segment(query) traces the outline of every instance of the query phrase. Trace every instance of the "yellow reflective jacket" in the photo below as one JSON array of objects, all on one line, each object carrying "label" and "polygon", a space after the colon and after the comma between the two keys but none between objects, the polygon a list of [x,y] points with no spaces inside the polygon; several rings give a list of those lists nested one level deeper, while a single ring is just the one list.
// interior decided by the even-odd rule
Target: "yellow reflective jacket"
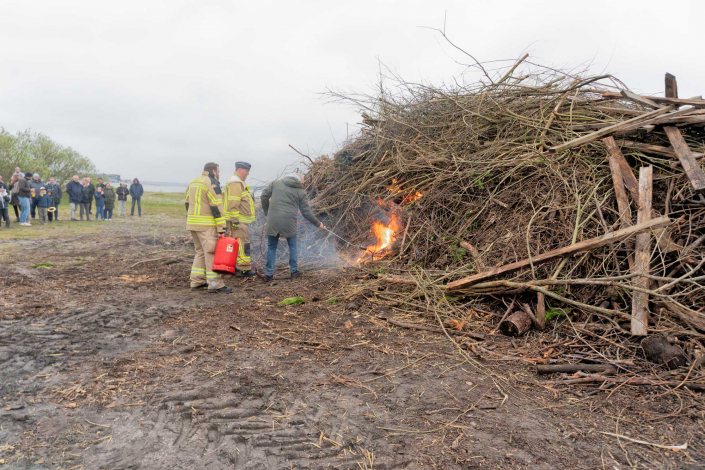
[{"label": "yellow reflective jacket", "polygon": [[250,188],[237,174],[233,174],[227,181],[225,191],[225,212],[227,219],[233,222],[248,224],[254,223],[256,219],[254,200],[251,193]]},{"label": "yellow reflective jacket", "polygon": [[191,181],[186,192],[186,198],[185,203],[187,210],[187,230],[194,231],[205,231],[212,227],[218,227],[220,231],[225,231],[225,226],[226,220],[223,205],[223,197],[219,182],[214,178],[210,177],[208,172],[204,171],[201,176]]}]

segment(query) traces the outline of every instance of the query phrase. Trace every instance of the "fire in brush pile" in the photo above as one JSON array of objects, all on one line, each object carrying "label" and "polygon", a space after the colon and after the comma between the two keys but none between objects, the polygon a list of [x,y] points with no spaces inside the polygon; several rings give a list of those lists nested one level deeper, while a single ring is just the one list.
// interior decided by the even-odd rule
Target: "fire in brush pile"
[{"label": "fire in brush pile", "polygon": [[[488,75],[477,82],[451,81],[438,86],[400,82],[372,96],[332,94],[364,110],[361,130],[332,157],[320,157],[308,167],[307,186],[312,194],[312,205],[337,224],[337,231],[356,243],[370,243],[361,260],[377,260],[394,250],[394,263],[402,272],[409,264],[427,273],[429,281],[439,288],[480,295],[500,295],[508,288],[481,282],[501,274],[516,283],[533,283],[522,302],[537,305],[536,282],[554,294],[548,307],[572,308],[567,301],[556,302],[556,282],[569,282],[565,299],[580,303],[579,314],[631,315],[633,292],[649,290],[649,303],[634,300],[640,313],[648,306],[653,314],[674,322],[683,318],[705,333],[705,290],[702,278],[705,261],[705,178],[703,171],[705,140],[705,99],[677,99],[675,86],[666,87],[666,97],[636,95],[610,75],[593,76],[518,62],[492,78]],[[642,236],[640,269],[634,268],[635,233],[621,233],[645,217],[653,221],[666,216],[658,238]],[[611,290],[592,283],[596,278],[606,283],[621,277],[625,280]],[[591,248],[566,257],[561,250],[570,250],[580,243]],[[650,201],[641,201],[640,183],[649,188]],[[659,281],[638,275],[645,270]]]},{"label": "fire in brush pile", "polygon": [[[402,205],[391,202],[386,202],[378,197],[377,202],[385,211],[388,216],[389,220],[386,224],[378,221],[374,222],[372,225],[371,231],[377,242],[368,246],[364,254],[357,259],[357,263],[381,259],[391,252],[391,246],[401,231],[401,213],[403,209]],[[423,196],[423,192],[419,191],[405,191],[401,188],[396,179],[393,179],[393,186],[387,187],[387,190],[400,199],[400,203],[403,204],[416,201]]]}]

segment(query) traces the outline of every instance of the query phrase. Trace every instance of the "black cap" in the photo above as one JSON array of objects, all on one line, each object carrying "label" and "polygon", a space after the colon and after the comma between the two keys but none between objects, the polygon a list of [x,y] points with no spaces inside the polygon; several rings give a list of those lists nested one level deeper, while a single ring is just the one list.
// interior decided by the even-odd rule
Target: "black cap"
[{"label": "black cap", "polygon": [[30,172],[26,172],[25,175],[26,178],[32,178],[33,174]]},{"label": "black cap", "polygon": [[248,171],[251,169],[251,165],[249,163],[241,161],[235,163],[236,170],[237,169],[244,169]]}]

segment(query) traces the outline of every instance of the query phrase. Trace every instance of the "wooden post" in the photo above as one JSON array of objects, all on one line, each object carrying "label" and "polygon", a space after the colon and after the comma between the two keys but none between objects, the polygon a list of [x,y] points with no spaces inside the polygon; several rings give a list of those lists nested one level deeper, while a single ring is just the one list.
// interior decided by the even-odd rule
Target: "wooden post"
[{"label": "wooden post", "polygon": [[[636,235],[636,243],[634,267],[633,273],[638,275],[635,279],[635,287],[649,289],[649,279],[640,275],[650,273],[651,237],[651,232],[643,232]],[[640,168],[639,189],[639,200],[637,218],[637,225],[647,222],[651,219],[652,193],[652,166]],[[643,292],[633,291],[632,308],[631,333],[636,336],[647,336],[648,316],[648,309],[649,295]]]},{"label": "wooden post", "polygon": [[668,98],[678,98],[677,84],[676,77],[670,73],[666,73],[665,78],[665,96]]}]

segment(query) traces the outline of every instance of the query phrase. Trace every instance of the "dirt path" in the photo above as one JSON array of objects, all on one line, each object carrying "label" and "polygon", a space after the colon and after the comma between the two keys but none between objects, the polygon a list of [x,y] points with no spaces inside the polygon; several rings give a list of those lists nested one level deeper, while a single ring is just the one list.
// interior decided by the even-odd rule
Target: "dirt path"
[{"label": "dirt path", "polygon": [[[270,286],[255,280],[227,279],[237,292],[230,297],[187,290],[188,264],[134,263],[164,254],[158,250],[187,250],[178,221],[119,222],[103,232],[59,239],[1,241],[0,306],[0,468],[170,469],[351,468],[357,469],[450,468],[698,468],[705,460],[703,413],[670,396],[653,397],[651,409],[640,409],[630,397],[646,391],[624,387],[610,396],[552,391],[540,385],[530,368],[511,361],[478,362],[460,355],[456,345],[442,335],[392,327],[361,301],[325,302],[361,281],[358,268],[310,270],[301,280],[282,279]],[[688,450],[677,452],[616,438],[607,432],[664,445],[689,443]],[[307,298],[304,305],[283,307],[276,303],[295,294]],[[51,269],[32,268],[31,263],[53,262]],[[160,227],[160,237],[154,235],[155,223]]]}]

